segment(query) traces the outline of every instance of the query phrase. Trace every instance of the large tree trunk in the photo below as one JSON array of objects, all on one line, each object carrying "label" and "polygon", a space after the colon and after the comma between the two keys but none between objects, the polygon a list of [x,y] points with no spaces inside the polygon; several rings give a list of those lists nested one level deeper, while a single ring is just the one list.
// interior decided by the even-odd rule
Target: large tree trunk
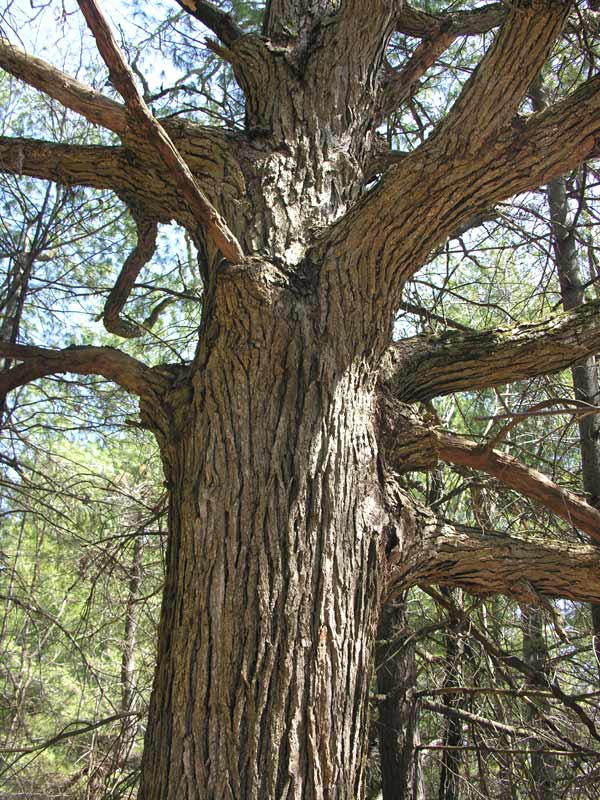
[{"label": "large tree trunk", "polygon": [[160,441],[171,495],[168,570],[160,630],[159,656],[146,741],[141,799],[176,798],[360,798],[363,763],[366,756],[363,732],[382,577],[381,522],[372,416],[372,381],[362,365],[343,368],[334,353],[316,347],[304,310],[281,301],[270,315],[265,302],[247,303],[247,314],[231,313],[242,282],[234,276],[221,280],[213,323],[205,333],[200,368],[173,392],[169,434]]}]

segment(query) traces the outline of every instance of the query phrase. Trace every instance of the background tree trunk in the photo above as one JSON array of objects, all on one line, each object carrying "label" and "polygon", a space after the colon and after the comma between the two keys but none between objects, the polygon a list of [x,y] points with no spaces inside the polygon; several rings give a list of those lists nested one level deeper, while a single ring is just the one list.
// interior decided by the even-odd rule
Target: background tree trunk
[{"label": "background tree trunk", "polygon": [[[563,308],[569,311],[585,302],[584,283],[579,266],[574,232],[569,222],[567,193],[564,178],[560,178],[548,185],[548,198],[556,263],[558,271]],[[600,508],[600,416],[596,414],[588,414],[579,417],[578,424],[582,466],[583,485],[588,497],[588,502],[596,508]],[[598,406],[600,402],[600,390],[596,357],[590,356],[576,363],[571,370],[575,398],[592,406]],[[592,641],[600,677],[600,604],[591,603]]]},{"label": "background tree trunk", "polygon": [[[548,184],[548,202],[552,240],[563,308],[569,311],[585,303],[585,285],[580,269],[573,225],[569,217],[569,204],[565,178],[561,176]],[[584,490],[588,495],[588,500],[595,508],[600,508],[600,414],[586,414],[578,419]],[[592,355],[578,361],[571,370],[575,398],[592,406],[598,406],[600,401],[600,388],[596,356]],[[593,647],[600,677],[600,604],[590,603]],[[541,81],[539,79],[531,91],[534,108],[540,110],[547,106]]]},{"label": "background tree trunk", "polygon": [[[548,650],[545,642],[543,614],[540,608],[523,606],[522,610],[523,628],[523,661],[540,675],[547,675]],[[532,750],[536,751],[531,754],[531,785],[532,795],[535,800],[552,800],[556,797],[555,780],[556,758],[543,752],[543,741],[533,736],[529,743]],[[538,705],[545,705],[540,701]],[[532,719],[534,725],[536,720]]]},{"label": "background tree trunk", "polygon": [[[460,770],[462,757],[460,750],[454,749],[460,747],[462,743],[462,722],[458,717],[448,716],[446,720],[443,741],[444,746],[450,748],[442,751],[442,760],[438,793],[438,800],[459,800],[460,794]],[[464,655],[464,641],[461,633],[463,625],[461,617],[455,617],[451,615],[445,633],[445,658],[446,666],[445,670],[444,687],[452,688],[462,685],[462,662]],[[450,708],[460,708],[462,701],[461,694],[451,692],[443,696],[443,703]],[[450,596],[452,591],[441,587],[442,595]]]},{"label": "background tree trunk", "polygon": [[383,609],[380,621],[375,661],[378,701],[378,728],[382,792],[383,800],[423,800],[423,791],[419,757],[415,749],[419,743],[419,706],[415,696],[416,686],[416,663],[413,631],[408,628],[406,601],[404,596]]}]

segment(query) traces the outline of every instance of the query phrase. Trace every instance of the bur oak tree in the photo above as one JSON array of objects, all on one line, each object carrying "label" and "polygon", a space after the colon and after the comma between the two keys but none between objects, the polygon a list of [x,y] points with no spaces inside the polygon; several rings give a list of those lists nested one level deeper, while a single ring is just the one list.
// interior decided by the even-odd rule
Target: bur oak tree
[{"label": "bur oak tree", "polygon": [[[197,246],[205,299],[195,355],[189,363],[149,365],[122,350],[98,345],[53,350],[10,341],[0,344],[0,356],[19,363],[0,375],[2,394],[41,377],[65,373],[101,375],[139,397],[141,422],[158,440],[169,497],[170,536],[157,659],[139,793],[141,799],[358,798],[363,794],[368,693],[378,620],[387,601],[413,586],[438,584],[479,593],[502,593],[529,603],[548,596],[600,603],[600,510],[504,452],[444,433],[418,404],[449,393],[479,389],[559,371],[600,350],[600,303],[579,305],[530,325],[391,340],[405,285],[453,233],[512,195],[546,184],[600,153],[600,76],[593,76],[537,113],[527,113],[526,96],[564,29],[596,13],[562,0],[514,0],[434,14],[395,0],[270,0],[263,12],[261,33],[245,31],[232,15],[204,0],[178,0],[182,9],[213,32],[212,50],[230,65],[245,100],[244,130],[205,127],[179,116],[157,119],[151,112],[97,0],[77,0],[122,102],[109,98],[4,39],[0,45],[0,67],[119,138],[109,146],[0,137],[0,170],[66,184],[114,191],[136,222],[137,244],[125,258],[102,313],[107,330],[128,340],[142,332],[123,312],[139,272],[153,255],[158,224],[176,222]],[[434,467],[439,460],[484,471],[553,511],[593,540],[590,544],[471,529],[440,520],[401,486],[400,474]],[[446,115],[422,144],[403,154],[390,150],[381,131],[385,118],[414,93],[416,83],[456,39],[489,31],[487,50]],[[417,42],[405,63],[392,68],[386,58],[389,41],[398,30]]]}]

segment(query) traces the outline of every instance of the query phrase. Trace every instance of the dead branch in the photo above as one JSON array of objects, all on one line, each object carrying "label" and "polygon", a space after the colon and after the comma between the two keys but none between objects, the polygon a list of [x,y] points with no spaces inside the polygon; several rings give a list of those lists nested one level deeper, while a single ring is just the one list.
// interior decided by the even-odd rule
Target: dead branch
[{"label": "dead branch", "polygon": [[600,511],[573,493],[557,485],[546,476],[522,463],[512,456],[497,450],[485,448],[465,438],[438,432],[439,456],[449,463],[483,471],[524,495],[538,502],[573,526],[588,534],[595,542],[600,543]]},{"label": "dead branch", "polygon": [[229,46],[235,41],[243,35],[243,31],[234,20],[232,16],[206,0],[177,0],[178,4],[186,11],[192,15],[207,27],[225,44]]},{"label": "dead branch", "polygon": [[120,134],[127,130],[127,122],[124,106],[83,83],[62,72],[44,60],[28,54],[4,39],[0,39],[0,67],[21,80],[42,91],[68,108],[80,114],[93,123],[101,126]]},{"label": "dead branch", "polygon": [[168,169],[198,222],[206,228],[207,233],[228,260],[235,265],[244,261],[244,254],[238,241],[218,212],[198,186],[188,166],[175,147],[171,139],[161,124],[152,114],[136,87],[133,74],[126,62],[120,49],[104,16],[94,0],[78,0],[79,5],[94,36],[100,53],[108,68],[112,82],[124,99],[130,119],[139,132],[145,134]]},{"label": "dead branch", "polygon": [[136,245],[125,261],[116,283],[110,293],[105,305],[103,315],[103,323],[108,331],[125,338],[136,338],[144,333],[145,329],[120,317],[123,308],[128,299],[136,279],[144,265],[150,261],[156,248],[157,224],[153,219],[149,219],[139,214],[134,214],[137,232],[137,241]]}]

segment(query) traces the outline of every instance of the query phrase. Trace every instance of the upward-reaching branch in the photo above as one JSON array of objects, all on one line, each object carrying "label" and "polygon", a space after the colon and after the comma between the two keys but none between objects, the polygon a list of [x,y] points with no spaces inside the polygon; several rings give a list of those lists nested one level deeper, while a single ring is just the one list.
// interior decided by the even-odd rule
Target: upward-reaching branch
[{"label": "upward-reaching branch", "polygon": [[406,63],[399,70],[391,69],[387,72],[383,93],[382,112],[384,116],[399,107],[401,103],[413,94],[417,87],[419,79],[451,45],[458,35],[441,27],[425,38],[417,47]]},{"label": "upward-reaching branch", "polygon": [[130,119],[139,130],[145,134],[168,169],[198,222],[205,227],[208,234],[227,259],[234,264],[244,261],[244,254],[238,241],[218,212],[198,186],[188,166],[179,153],[161,124],[155,119],[136,87],[133,75],[127,64],[106,20],[94,0],[78,0],[80,7],[95,38],[101,55],[107,66],[113,83],[125,101]]},{"label": "upward-reaching branch", "polygon": [[44,60],[28,54],[4,39],[0,39],[0,67],[6,71],[58,101],[64,106],[80,114],[93,123],[122,135],[127,129],[127,123],[124,106],[98,92],[90,86],[84,84],[59,70]]},{"label": "upward-reaching branch", "polygon": [[[600,121],[600,76],[595,76],[561,102],[514,125],[509,122],[485,148],[473,152],[449,154],[447,138],[435,136],[386,172],[378,185],[322,238],[316,249],[316,257],[325,264],[321,274],[323,291],[330,295],[333,286],[338,285],[342,317],[352,320],[361,315],[360,324],[367,350],[376,334],[385,335],[401,299],[401,290],[406,280],[416,273],[455,229],[478,213],[519,192],[538,187],[599,153]],[[381,336],[377,340],[385,347]]]},{"label": "upward-reaching branch", "polygon": [[243,30],[237,24],[231,15],[225,12],[206,0],[175,0],[180,6],[210,29],[224,44],[230,45],[244,34]]},{"label": "upward-reaching branch", "polygon": [[465,86],[452,110],[435,135],[445,139],[445,147],[454,153],[457,147],[473,151],[487,145],[491,137],[498,133],[518,110],[527,90],[536,77],[547,58],[554,43],[566,23],[572,6],[571,0],[543,0],[537,3],[530,0],[514,0],[493,44]]}]

